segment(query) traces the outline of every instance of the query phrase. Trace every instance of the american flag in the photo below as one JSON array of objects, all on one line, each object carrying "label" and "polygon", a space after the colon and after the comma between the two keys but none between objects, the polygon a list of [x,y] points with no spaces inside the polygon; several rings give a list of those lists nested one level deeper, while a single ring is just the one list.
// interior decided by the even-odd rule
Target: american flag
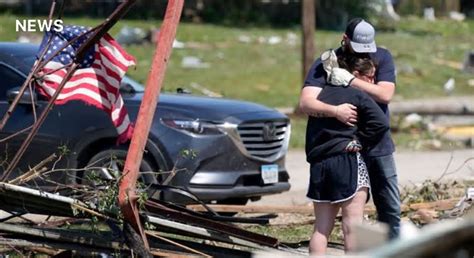
[{"label": "american flag", "polygon": [[[91,48],[87,50],[83,60],[68,82],[64,86],[55,103],[59,105],[64,104],[72,100],[79,100],[103,110],[109,114],[113,123],[117,130],[119,136],[117,142],[122,143],[131,138],[133,128],[131,124],[122,98],[119,91],[121,80],[127,71],[129,66],[135,65],[135,61],[133,57],[124,51],[121,47],[110,35],[106,34],[102,39]],[[48,47],[45,54],[44,59],[48,59],[52,55],[69,41],[77,36],[82,35],[79,39],[59,52],[50,62],[48,62],[40,72],[40,77],[36,80],[39,92],[49,98],[53,95],[66,74],[67,70],[65,66],[70,64],[74,61],[77,51],[84,42],[92,33],[83,34],[90,29],[83,26],[64,26],[64,30],[59,32],[53,31],[46,32],[39,49],[38,53],[42,53],[44,48]],[[52,37],[52,43],[48,46],[48,38]]]}]

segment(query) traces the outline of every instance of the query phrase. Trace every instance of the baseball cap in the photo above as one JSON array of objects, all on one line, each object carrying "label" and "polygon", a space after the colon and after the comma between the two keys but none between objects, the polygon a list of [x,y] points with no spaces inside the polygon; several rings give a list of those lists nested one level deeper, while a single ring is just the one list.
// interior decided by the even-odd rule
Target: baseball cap
[{"label": "baseball cap", "polygon": [[364,20],[360,18],[355,18],[348,22],[345,33],[350,40],[350,44],[353,50],[358,53],[371,53],[376,52],[376,46],[374,36],[375,38],[375,31],[373,26]]}]

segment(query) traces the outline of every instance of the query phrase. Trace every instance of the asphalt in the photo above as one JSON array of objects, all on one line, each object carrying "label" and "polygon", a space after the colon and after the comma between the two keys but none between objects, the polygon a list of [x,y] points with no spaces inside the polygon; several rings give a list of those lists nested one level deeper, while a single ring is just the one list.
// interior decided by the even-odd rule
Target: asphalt
[{"label": "asphalt", "polygon": [[[422,152],[404,151],[396,152],[394,156],[396,164],[399,182],[400,185],[419,184],[429,179],[434,180],[438,180],[441,176],[443,180],[455,179],[466,180],[474,180],[474,149],[466,149],[462,150]],[[308,204],[309,200],[305,197],[306,193],[309,175],[309,165],[305,159],[305,154],[303,150],[290,150],[286,158],[286,166],[290,176],[290,181],[291,187],[290,191],[280,194],[263,197],[260,201],[251,203],[257,205],[301,205]]]}]

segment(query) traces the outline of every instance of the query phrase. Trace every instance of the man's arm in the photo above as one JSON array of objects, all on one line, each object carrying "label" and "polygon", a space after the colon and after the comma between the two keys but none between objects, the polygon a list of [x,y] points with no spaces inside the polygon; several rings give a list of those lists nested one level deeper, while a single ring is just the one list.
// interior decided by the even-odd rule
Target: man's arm
[{"label": "man's arm", "polygon": [[395,83],[396,79],[395,70],[395,65],[391,53],[386,49],[382,48],[378,48],[377,53],[374,57],[378,64],[376,74],[376,84],[371,83],[354,77],[349,72],[344,69],[334,68],[331,74],[331,83],[335,85],[341,85],[345,86],[349,85],[359,89],[367,93],[375,100],[380,103],[388,104],[394,96],[395,90]]},{"label": "man's arm", "polygon": [[376,84],[369,83],[359,79],[354,79],[350,84],[350,85],[363,91],[367,93],[376,101],[380,103],[388,104],[394,96],[395,90],[395,83],[396,79],[395,70],[395,66],[392,55],[387,49],[383,48],[378,48],[377,52],[378,54],[373,58],[376,58],[378,63],[376,74]]},{"label": "man's arm", "polygon": [[318,96],[322,89],[323,88],[312,86],[307,86],[302,89],[300,97],[299,106],[301,111],[310,116],[321,117],[335,117],[340,121],[350,126],[354,126],[357,121],[357,111],[355,106],[347,103],[335,106],[333,105],[327,104],[317,99]]},{"label": "man's arm", "polygon": [[350,86],[361,90],[367,93],[376,101],[380,103],[389,104],[394,95],[395,91],[395,84],[391,82],[385,81],[381,81],[376,84],[373,84],[357,78],[355,78],[351,81]]}]

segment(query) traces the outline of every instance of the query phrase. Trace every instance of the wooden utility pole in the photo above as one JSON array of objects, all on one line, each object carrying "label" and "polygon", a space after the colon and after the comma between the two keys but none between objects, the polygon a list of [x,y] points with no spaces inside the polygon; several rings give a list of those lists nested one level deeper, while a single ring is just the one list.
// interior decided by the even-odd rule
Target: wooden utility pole
[{"label": "wooden utility pole", "polygon": [[460,11],[460,1],[458,0],[443,0],[442,2],[441,9],[442,7],[441,13],[443,13],[443,15],[448,16],[451,11],[458,12]]},{"label": "wooden utility pole", "polygon": [[125,221],[129,223],[142,238],[144,246],[149,250],[148,242],[140,221],[137,203],[136,185],[139,174],[139,170],[152,122],[153,117],[155,112],[162,84],[172,49],[172,44],[175,38],[184,3],[184,0],[169,0],[163,22],[161,26],[159,36],[154,54],[150,71],[149,71],[144,94],[140,107],[129,149],[127,155],[122,178],[120,182],[118,201]]},{"label": "wooden utility pole", "polygon": [[302,54],[303,82],[314,60],[315,52],[314,38],[315,24],[315,0],[301,0],[301,6],[302,22],[301,20],[302,28]]}]

